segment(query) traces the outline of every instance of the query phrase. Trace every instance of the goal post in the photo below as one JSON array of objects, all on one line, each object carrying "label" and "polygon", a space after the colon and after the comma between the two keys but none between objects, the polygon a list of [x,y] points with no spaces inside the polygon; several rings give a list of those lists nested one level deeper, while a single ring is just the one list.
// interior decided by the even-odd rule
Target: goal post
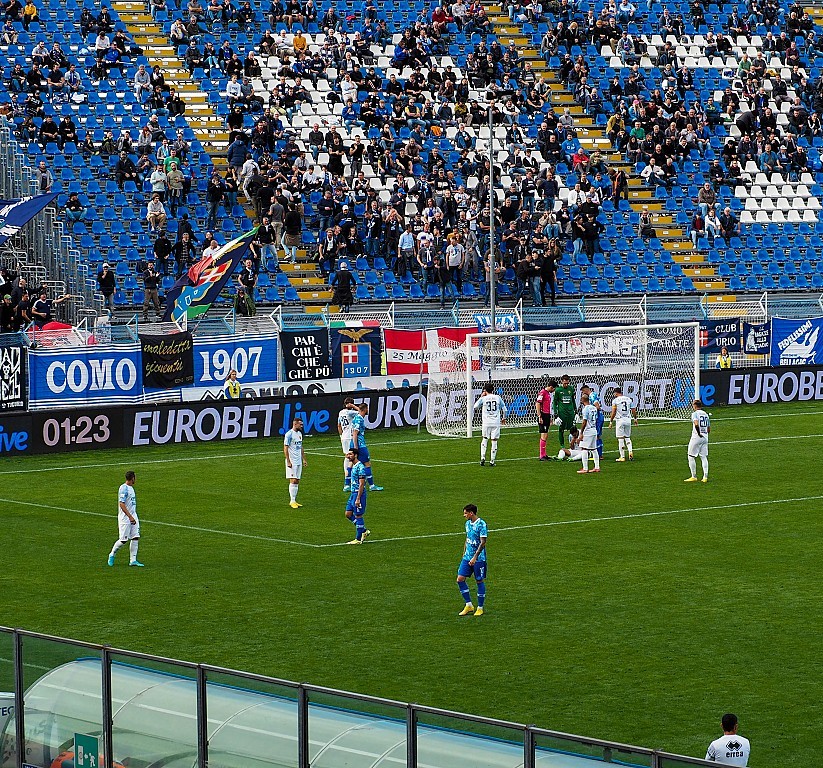
[{"label": "goal post", "polygon": [[464,343],[441,349],[438,369],[429,373],[426,425],[430,434],[469,438],[480,423],[480,415],[472,409],[485,383],[491,382],[509,410],[504,428],[536,426],[535,402],[540,390],[551,381],[568,374],[576,391],[578,406],[581,386],[588,384],[598,391],[605,409],[610,408],[615,387],[620,387],[633,402],[639,418],[672,419],[688,418],[699,387],[700,340],[698,323],[563,328],[541,331],[524,331],[469,334]]}]

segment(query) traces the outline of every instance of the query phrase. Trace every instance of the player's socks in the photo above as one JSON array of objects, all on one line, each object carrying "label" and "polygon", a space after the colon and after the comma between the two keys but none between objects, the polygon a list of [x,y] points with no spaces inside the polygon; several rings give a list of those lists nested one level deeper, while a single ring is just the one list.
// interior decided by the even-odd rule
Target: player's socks
[{"label": "player's socks", "polygon": [[624,460],[625,456],[625,438],[618,438],[619,458]]},{"label": "player's socks", "polygon": [[546,442],[545,438],[541,437],[539,443],[539,456],[541,460],[547,458],[546,447]]},{"label": "player's socks", "polygon": [[697,470],[695,457],[688,455],[688,462],[690,470],[691,476],[692,478],[696,478]]},{"label": "player's socks", "polygon": [[355,517],[356,534],[356,538],[359,542],[362,540],[366,527],[364,522],[362,516]]},{"label": "player's socks", "polygon": [[625,438],[625,446],[630,458],[631,459],[633,455],[633,446],[631,438]]},{"label": "player's socks", "polygon": [[477,584],[477,592],[478,607],[481,611],[484,607],[486,592],[486,588],[485,583],[486,582],[482,581]]},{"label": "player's socks", "polygon": [[709,472],[709,466],[708,457],[704,456],[701,456],[701,460],[703,475],[704,482],[707,481]]},{"label": "player's socks", "polygon": [[481,441],[480,451],[481,453],[481,461],[485,461],[485,459],[487,448],[488,441],[486,438],[482,438]]},{"label": "player's socks", "polygon": [[565,447],[564,429],[561,426],[558,430],[559,445],[560,443],[561,448]]},{"label": "player's socks", "polygon": [[497,446],[498,444],[496,440],[493,440],[491,450],[491,458],[490,462],[492,466],[495,464],[497,452]]},{"label": "player's socks", "polygon": [[458,587],[466,605],[467,606],[472,605],[471,594],[467,583],[465,581],[461,582],[458,582]]},{"label": "player's socks", "polygon": [[111,561],[119,549],[123,546],[125,542],[123,542],[118,539],[114,544],[111,551],[109,557]]},{"label": "player's socks", "polygon": [[289,493],[291,503],[296,503],[298,493],[299,485],[291,483],[289,485]]},{"label": "player's socks", "polygon": [[130,560],[130,564],[137,562],[137,558],[139,543],[139,539],[132,539],[129,543]]},{"label": "player's socks", "polygon": [[600,471],[600,457],[599,453],[596,449],[593,453],[594,469],[593,471],[598,472]]}]

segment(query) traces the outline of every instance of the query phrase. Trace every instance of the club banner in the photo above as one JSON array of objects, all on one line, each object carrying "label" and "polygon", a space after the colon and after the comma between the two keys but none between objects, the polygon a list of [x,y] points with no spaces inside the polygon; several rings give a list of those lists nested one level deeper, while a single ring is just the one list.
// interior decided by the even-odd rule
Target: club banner
[{"label": "club banner", "polygon": [[256,227],[249,232],[219,248],[215,253],[202,258],[177,280],[166,296],[166,309],[163,322],[175,322],[180,328],[185,320],[191,320],[206,313],[247,253],[257,231]]},{"label": "club banner", "polygon": [[192,335],[189,331],[165,335],[140,335],[143,379],[143,386],[147,389],[171,389],[191,385],[194,381],[194,348]]},{"label": "club banner", "polygon": [[743,353],[751,355],[766,355],[770,354],[771,323],[767,322],[759,324],[751,324],[744,321],[742,326],[743,332]]},{"label": "club banner", "polygon": [[194,350],[194,387],[217,387],[221,390],[231,370],[236,370],[238,379],[243,386],[279,381],[278,360],[278,340],[276,335],[255,337],[245,336],[217,337],[209,337],[208,341],[195,341]]},{"label": "club banner", "polygon": [[280,335],[285,381],[325,379],[331,378],[331,372],[328,330],[324,329],[307,329],[299,331],[281,331]]},{"label": "club banner", "polygon": [[706,370],[701,372],[701,398],[706,406],[721,405],[738,405],[742,404],[823,401],[823,365],[786,368],[754,368],[743,370],[728,369],[724,370]]},{"label": "club banner", "polygon": [[379,327],[366,327],[362,328],[333,328],[329,331],[331,347],[331,376],[337,378],[354,378],[365,376],[380,375],[382,366],[382,335]]},{"label": "club banner", "polygon": [[730,353],[741,351],[741,318],[725,318],[700,321],[700,353],[705,354],[718,354],[724,346]]},{"label": "club banner", "polygon": [[7,240],[17,234],[24,226],[57,197],[57,192],[38,195],[9,200],[0,200],[0,245],[5,244]]},{"label": "club banner", "polygon": [[57,351],[41,349],[29,349],[28,354],[29,406],[33,409],[90,405],[112,405],[136,403],[143,399],[141,348],[138,344],[119,345],[113,346],[96,346]]},{"label": "club banner", "polygon": [[[498,313],[495,314],[495,330],[498,332],[514,332],[520,330],[520,321],[518,315],[512,312]],[[477,325],[477,332],[484,333],[492,332],[491,319],[491,314],[475,314],[474,319]]]},{"label": "club banner", "polygon": [[772,318],[771,323],[772,328],[770,349],[772,366],[794,365],[814,365],[818,363],[823,363],[823,338],[821,338],[821,326],[823,326],[823,318],[800,320],[777,318]]},{"label": "club banner", "polygon": [[26,351],[22,345],[13,345],[11,346],[0,347],[0,411],[7,411],[26,410],[27,406],[26,387]]}]

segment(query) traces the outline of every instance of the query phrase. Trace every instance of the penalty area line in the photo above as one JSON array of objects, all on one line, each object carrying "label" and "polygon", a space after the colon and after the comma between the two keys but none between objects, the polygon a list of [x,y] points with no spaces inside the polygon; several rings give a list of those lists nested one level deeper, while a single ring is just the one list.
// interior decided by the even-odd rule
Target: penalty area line
[{"label": "penalty area line", "polygon": [[[683,513],[712,511],[771,505],[823,500],[823,495],[783,499],[765,500],[699,507],[652,511],[648,512],[547,522],[495,528],[488,529],[492,533],[496,533],[562,526],[567,526],[665,516],[669,516]],[[462,530],[444,533],[425,534],[401,537],[379,538],[371,537],[367,543],[371,545],[382,543],[408,541],[449,537],[466,536]],[[332,548],[346,545],[339,543],[316,545],[320,548]]]}]

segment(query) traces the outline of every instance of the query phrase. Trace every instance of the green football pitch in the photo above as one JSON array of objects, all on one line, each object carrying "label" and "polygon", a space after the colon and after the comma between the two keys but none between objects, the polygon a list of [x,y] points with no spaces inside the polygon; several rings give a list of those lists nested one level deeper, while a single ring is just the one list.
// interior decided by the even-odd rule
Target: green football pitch
[{"label": "green football pitch", "polygon": [[[281,444],[273,440],[5,459],[0,467],[0,523],[4,554],[0,580],[0,624],[469,712],[703,757],[725,711],[736,712],[751,743],[753,767],[814,765],[823,749],[819,699],[823,650],[823,546],[823,411],[808,403],[783,406],[713,409],[710,483],[684,484],[689,422],[643,423],[634,429],[635,462],[616,465],[615,438],[607,434],[602,474],[578,477],[575,464],[537,461],[537,429],[503,431],[496,468],[479,466],[479,439],[440,439],[410,431],[370,432],[375,479],[386,491],[370,494],[367,521],[373,537],[362,547],[343,546],[355,530],[343,517],[342,456],[336,435],[305,439],[308,462],[300,488],[301,510],[289,509]],[[462,603],[453,579],[463,546],[463,504],[475,502],[490,528],[487,614],[458,619]],[[116,535],[116,492],[126,469],[134,469],[142,535],[139,554],[145,569],[128,568],[124,549],[111,569],[105,560]]]}]

